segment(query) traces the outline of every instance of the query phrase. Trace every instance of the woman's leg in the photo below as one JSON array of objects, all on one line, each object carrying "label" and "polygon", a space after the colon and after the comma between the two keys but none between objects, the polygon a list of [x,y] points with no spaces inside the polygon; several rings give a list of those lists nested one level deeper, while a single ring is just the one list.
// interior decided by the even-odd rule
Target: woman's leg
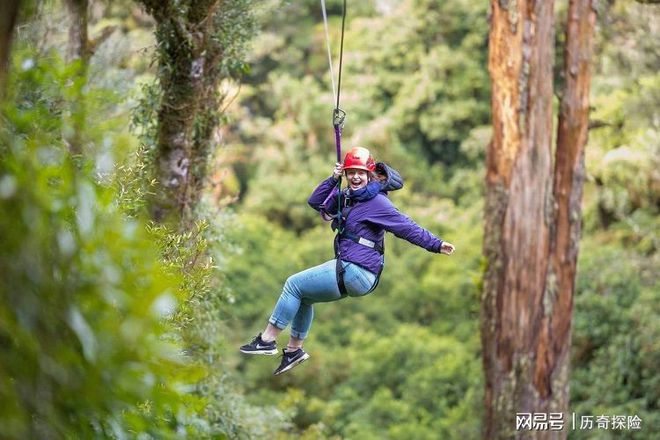
[{"label": "woman's leg", "polygon": [[313,320],[314,312],[312,304],[306,304],[306,300],[303,300],[300,305],[299,309],[292,323],[292,328],[290,337],[286,347],[287,351],[294,351],[303,346],[304,337],[308,334],[310,327]]},{"label": "woman's leg", "polygon": [[[376,279],[376,275],[352,263],[343,263],[345,268],[344,279],[348,295],[354,297],[363,296],[371,291],[371,289]],[[304,336],[308,333],[313,317],[313,308],[312,303],[308,304],[308,300],[303,299],[300,304],[298,311],[292,323],[292,330],[291,335],[287,344],[287,351],[294,351],[303,346]],[[336,262],[332,259],[334,271],[333,272],[334,278],[333,282],[336,286]],[[337,293],[339,291],[337,286]]]},{"label": "woman's leg", "polygon": [[312,303],[334,301],[342,298],[337,286],[335,270],[336,260],[331,260],[325,263],[298,273],[288,278],[278,301],[269,320],[269,324],[264,331],[262,337],[266,340],[274,340],[277,336],[287,325],[293,321],[292,325],[291,338],[288,345],[292,347],[300,347],[308,332],[313,319]]},{"label": "woman's leg", "polygon": [[282,329],[279,329],[269,322],[266,327],[264,331],[262,333],[261,337],[264,342],[270,342],[276,340],[279,335],[282,331]]}]

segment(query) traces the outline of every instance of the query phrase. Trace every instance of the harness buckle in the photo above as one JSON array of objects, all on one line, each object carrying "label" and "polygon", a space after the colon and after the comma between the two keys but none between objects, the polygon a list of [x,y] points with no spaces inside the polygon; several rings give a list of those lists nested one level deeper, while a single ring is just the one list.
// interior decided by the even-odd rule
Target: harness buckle
[{"label": "harness buckle", "polygon": [[358,241],[357,241],[358,243],[371,248],[374,248],[376,244],[375,242],[362,237],[359,237]]}]

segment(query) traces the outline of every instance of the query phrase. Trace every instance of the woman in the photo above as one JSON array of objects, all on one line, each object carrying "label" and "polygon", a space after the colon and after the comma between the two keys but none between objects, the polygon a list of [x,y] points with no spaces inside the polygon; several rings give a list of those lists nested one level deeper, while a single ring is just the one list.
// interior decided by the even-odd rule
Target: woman
[{"label": "woman", "polygon": [[[308,200],[311,207],[320,212],[324,219],[333,221],[333,229],[338,231],[335,241],[335,259],[293,275],[287,279],[282,292],[264,331],[260,333],[249,343],[239,348],[242,353],[273,355],[277,353],[276,338],[288,324],[292,324],[289,342],[283,352],[281,363],[273,374],[278,375],[291,369],[310,357],[301,347],[313,321],[313,303],[336,301],[346,296],[360,297],[368,294],[376,287],[383,265],[384,232],[388,231],[431,252],[451,255],[455,249],[453,245],[438,238],[398,211],[386,196],[387,191],[400,188],[402,184],[396,172],[382,163],[376,164],[366,148],[356,147],[346,154],[343,164],[337,163],[332,176],[320,183]],[[339,217],[337,205],[339,193],[338,181],[343,171],[348,182],[348,188],[342,191],[339,202],[342,209]]]}]

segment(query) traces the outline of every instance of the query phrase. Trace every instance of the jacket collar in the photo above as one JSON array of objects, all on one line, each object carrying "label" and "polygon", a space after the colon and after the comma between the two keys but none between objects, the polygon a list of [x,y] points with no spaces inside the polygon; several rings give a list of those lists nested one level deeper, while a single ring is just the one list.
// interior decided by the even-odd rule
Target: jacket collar
[{"label": "jacket collar", "polygon": [[346,192],[346,196],[348,200],[355,202],[355,201],[360,202],[372,199],[378,195],[382,188],[381,183],[374,181],[375,182],[370,182],[364,187],[354,191],[349,188]]}]

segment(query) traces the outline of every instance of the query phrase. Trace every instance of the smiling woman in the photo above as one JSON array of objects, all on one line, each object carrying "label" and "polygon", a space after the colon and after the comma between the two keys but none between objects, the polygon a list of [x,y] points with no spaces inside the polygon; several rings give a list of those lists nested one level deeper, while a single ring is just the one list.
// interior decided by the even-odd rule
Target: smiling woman
[{"label": "smiling woman", "polygon": [[[309,354],[302,349],[303,342],[307,335],[313,319],[313,303],[337,301],[347,296],[356,297],[365,296],[375,289],[384,265],[384,232],[388,231],[431,252],[451,255],[455,246],[438,238],[398,211],[386,196],[387,192],[401,188],[403,184],[398,173],[383,163],[376,164],[368,149],[356,146],[344,158],[343,164],[337,163],[332,175],[319,184],[308,200],[309,205],[320,213],[325,220],[332,221],[332,228],[338,232],[335,239],[335,258],[320,265],[300,272],[288,278],[265,329],[239,350],[243,353],[273,355],[277,353],[276,338],[288,324],[292,324],[290,340],[283,352],[281,364],[273,374],[277,375],[287,371],[309,358]],[[342,171],[347,176],[348,188],[340,190]]]}]

